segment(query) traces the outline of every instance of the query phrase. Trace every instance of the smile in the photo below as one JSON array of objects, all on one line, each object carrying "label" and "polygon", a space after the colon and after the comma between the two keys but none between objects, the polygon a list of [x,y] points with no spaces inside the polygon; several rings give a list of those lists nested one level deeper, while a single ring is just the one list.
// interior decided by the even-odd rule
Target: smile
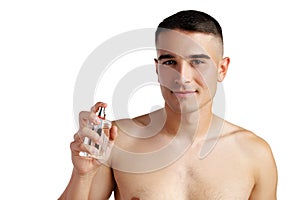
[{"label": "smile", "polygon": [[183,98],[189,97],[197,93],[197,91],[172,91],[172,93],[178,97]]}]

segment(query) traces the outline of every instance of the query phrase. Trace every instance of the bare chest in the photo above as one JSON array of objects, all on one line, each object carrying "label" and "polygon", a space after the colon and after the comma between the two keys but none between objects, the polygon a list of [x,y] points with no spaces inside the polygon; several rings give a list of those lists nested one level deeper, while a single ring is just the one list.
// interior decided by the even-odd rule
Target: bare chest
[{"label": "bare chest", "polygon": [[116,171],[114,172],[120,198],[118,199],[136,199],[148,200],[153,199],[161,200],[159,199],[206,200],[239,200],[248,199],[254,184],[254,181],[249,170],[246,163],[236,158],[226,157],[223,159],[219,157],[217,158],[206,158],[201,160],[196,156],[187,155],[170,165],[160,170],[149,173],[140,173],[136,174],[132,173],[127,173]]}]

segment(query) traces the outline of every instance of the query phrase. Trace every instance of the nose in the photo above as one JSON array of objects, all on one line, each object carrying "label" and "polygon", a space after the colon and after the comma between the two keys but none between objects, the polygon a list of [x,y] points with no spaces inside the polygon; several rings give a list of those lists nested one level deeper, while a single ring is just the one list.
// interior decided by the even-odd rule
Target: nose
[{"label": "nose", "polygon": [[187,61],[183,60],[179,63],[178,64],[176,68],[177,68],[178,75],[175,80],[175,83],[178,84],[183,84],[190,83],[191,81],[192,74],[192,70],[190,65]]}]

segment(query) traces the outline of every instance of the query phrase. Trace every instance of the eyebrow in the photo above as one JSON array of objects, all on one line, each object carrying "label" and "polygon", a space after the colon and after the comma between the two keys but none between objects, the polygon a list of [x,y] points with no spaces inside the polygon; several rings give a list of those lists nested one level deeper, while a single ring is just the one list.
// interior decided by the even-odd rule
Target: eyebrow
[{"label": "eyebrow", "polygon": [[204,54],[194,54],[196,55],[191,55],[187,57],[190,58],[199,58],[210,59],[210,57],[208,55]]},{"label": "eyebrow", "polygon": [[[189,55],[188,58],[197,58],[210,59],[210,57],[208,55],[204,54],[196,54],[192,55]],[[160,55],[157,60],[167,59],[174,58],[176,57],[170,54],[162,54],[164,55]]]},{"label": "eyebrow", "polygon": [[164,55],[160,55],[158,58],[158,60],[167,59],[171,58],[175,58],[176,57],[170,54],[162,54]]}]

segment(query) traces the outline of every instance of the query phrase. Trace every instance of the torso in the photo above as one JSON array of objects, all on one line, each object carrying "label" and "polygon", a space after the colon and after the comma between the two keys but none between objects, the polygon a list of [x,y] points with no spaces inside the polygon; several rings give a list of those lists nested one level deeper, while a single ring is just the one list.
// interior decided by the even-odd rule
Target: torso
[{"label": "torso", "polygon": [[[204,142],[197,141],[190,146],[178,159],[168,165],[162,166],[163,168],[146,172],[133,173],[133,171],[127,172],[122,171],[115,168],[113,171],[115,180],[117,186],[115,192],[116,199],[123,200],[154,200],[172,199],[189,200],[248,200],[255,183],[253,172],[253,165],[251,155],[248,151],[248,147],[242,142],[248,137],[253,137],[252,134],[226,122],[226,125],[221,136],[212,151],[204,158],[200,159],[199,155]],[[140,144],[135,140],[130,141],[121,147],[129,151],[136,152],[142,149],[146,149],[150,152],[164,143],[165,138],[158,138],[147,140],[140,140]],[[127,136],[120,134],[119,139],[126,140]],[[130,160],[128,165],[136,165],[135,160]]]}]

